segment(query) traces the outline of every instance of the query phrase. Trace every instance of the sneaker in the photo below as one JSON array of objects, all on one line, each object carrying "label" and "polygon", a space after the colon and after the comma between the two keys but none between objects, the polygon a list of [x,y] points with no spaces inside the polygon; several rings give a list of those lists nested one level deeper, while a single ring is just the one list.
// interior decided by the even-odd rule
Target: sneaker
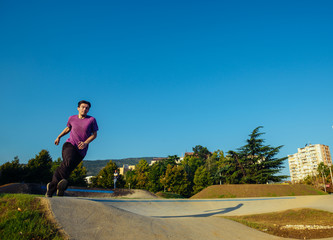
[{"label": "sneaker", "polygon": [[58,183],[57,188],[57,196],[64,196],[64,193],[67,188],[68,182],[66,179],[63,179]]},{"label": "sneaker", "polygon": [[48,183],[46,187],[47,189],[45,196],[46,197],[52,197],[53,194],[50,193],[50,191],[49,187],[50,183]]}]

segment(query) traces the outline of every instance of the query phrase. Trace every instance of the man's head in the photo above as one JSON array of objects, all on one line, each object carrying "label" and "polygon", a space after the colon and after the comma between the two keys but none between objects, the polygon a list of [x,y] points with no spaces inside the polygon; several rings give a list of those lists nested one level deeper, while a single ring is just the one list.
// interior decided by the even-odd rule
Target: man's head
[{"label": "man's head", "polygon": [[86,104],[90,107],[89,108],[91,107],[91,103],[87,101],[83,100],[82,100],[78,102],[78,106],[79,108],[81,104]]},{"label": "man's head", "polygon": [[79,117],[83,117],[83,118],[87,116],[87,112],[88,113],[91,106],[90,102],[83,100],[78,103],[78,107]]}]

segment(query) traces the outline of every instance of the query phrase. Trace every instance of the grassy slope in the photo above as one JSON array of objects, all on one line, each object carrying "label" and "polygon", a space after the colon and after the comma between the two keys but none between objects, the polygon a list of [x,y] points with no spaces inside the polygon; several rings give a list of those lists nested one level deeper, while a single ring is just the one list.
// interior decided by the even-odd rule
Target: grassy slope
[{"label": "grassy slope", "polygon": [[45,211],[41,205],[40,199],[36,198],[35,196],[24,194],[0,194],[0,239],[22,240],[29,239],[33,239],[37,240],[44,239],[60,240],[65,239],[58,234],[58,229],[47,219],[45,215]]},{"label": "grassy slope", "polygon": [[292,185],[278,184],[232,184],[228,185],[216,185],[210,186],[190,198],[198,199],[203,198],[224,198],[247,197],[270,197],[289,196],[312,195],[319,195],[326,194],[324,191],[317,190],[310,186],[306,185],[296,184]]}]

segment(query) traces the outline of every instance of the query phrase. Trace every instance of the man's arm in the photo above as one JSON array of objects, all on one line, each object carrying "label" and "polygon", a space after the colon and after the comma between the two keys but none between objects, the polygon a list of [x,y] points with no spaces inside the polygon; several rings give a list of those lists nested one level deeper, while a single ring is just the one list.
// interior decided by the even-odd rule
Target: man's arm
[{"label": "man's arm", "polygon": [[62,137],[67,134],[71,131],[71,128],[67,127],[60,133],[60,135],[56,138],[55,143],[55,145],[59,145],[60,139]]},{"label": "man's arm", "polygon": [[84,142],[80,142],[78,145],[78,148],[81,150],[87,147],[89,143],[91,143],[95,138],[96,140],[97,135],[97,131],[93,132],[91,136],[85,141]]}]

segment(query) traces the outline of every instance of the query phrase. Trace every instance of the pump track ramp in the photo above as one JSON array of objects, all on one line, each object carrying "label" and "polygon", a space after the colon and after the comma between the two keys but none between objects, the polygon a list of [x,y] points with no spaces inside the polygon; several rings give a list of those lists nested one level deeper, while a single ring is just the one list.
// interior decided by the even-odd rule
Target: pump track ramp
[{"label": "pump track ramp", "polygon": [[200,199],[193,200],[139,199],[86,198],[64,197],[56,197],[47,199],[55,219],[60,226],[68,235],[70,239],[81,240],[91,239],[106,240],[112,239],[121,240],[162,240],[171,239],[200,240],[204,239],[215,240],[264,240],[287,239],[266,234],[230,220],[225,219],[220,216],[244,215],[273,212],[299,208],[313,208],[333,212],[333,195],[328,195],[315,196],[280,197],[272,198],[249,198],[227,199]]}]

